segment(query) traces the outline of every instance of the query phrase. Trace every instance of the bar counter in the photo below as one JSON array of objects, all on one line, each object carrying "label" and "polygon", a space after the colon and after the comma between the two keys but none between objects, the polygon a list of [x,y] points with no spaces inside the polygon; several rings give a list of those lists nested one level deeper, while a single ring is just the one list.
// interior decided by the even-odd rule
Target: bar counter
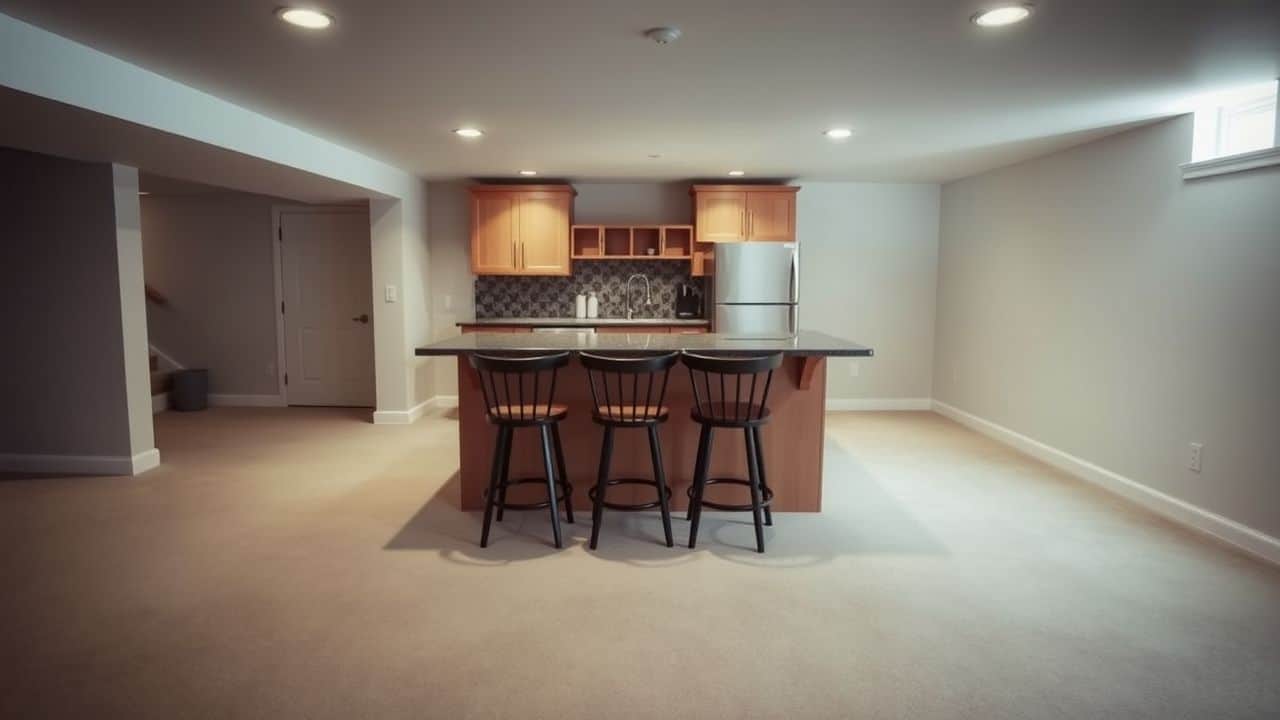
[{"label": "bar counter", "polygon": [[[803,330],[793,337],[736,336],[711,333],[690,335],[658,333],[468,333],[416,349],[417,356],[458,356],[461,508],[482,511],[497,431],[486,422],[478,377],[466,357],[473,353],[488,354],[578,352],[623,356],[632,354],[680,351],[716,356],[781,352],[786,356],[772,383],[768,404],[773,417],[762,429],[766,472],[775,494],[774,511],[815,512],[821,511],[826,372],[826,357],[871,357],[872,349],[819,332]],[[555,401],[569,405],[569,416],[561,425],[567,473],[574,488],[573,509],[589,511],[586,489],[595,483],[602,432],[591,420],[592,401],[585,372],[575,361],[559,373]],[[679,364],[672,369],[665,403],[670,409],[670,420],[661,427],[664,467],[673,492],[673,510],[686,508],[700,428],[689,416],[693,400],[688,372]],[[646,434],[638,431],[615,432],[612,477],[652,477]],[[720,430],[715,435],[711,457],[711,476],[746,477],[744,439],[740,432]],[[512,478],[543,476],[537,432],[516,431],[509,470]],[[652,488],[618,486],[610,490],[610,500],[629,503],[651,498]],[[720,486],[707,489],[707,499],[738,504],[744,501],[742,488]],[[538,489],[527,486],[512,489],[511,501],[533,499]],[[517,498],[516,492],[529,492],[528,498]]]}]

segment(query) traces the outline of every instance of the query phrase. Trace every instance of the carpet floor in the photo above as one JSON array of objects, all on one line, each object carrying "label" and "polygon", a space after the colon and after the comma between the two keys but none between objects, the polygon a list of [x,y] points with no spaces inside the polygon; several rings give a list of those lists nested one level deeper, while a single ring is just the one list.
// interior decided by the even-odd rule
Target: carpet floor
[{"label": "carpet floor", "polygon": [[[554,550],[544,512],[510,513],[487,550],[478,548],[480,518],[457,510],[457,422],[437,415],[410,426],[372,426],[363,412],[335,409],[216,408],[206,412],[156,416],[163,467],[136,478],[6,478],[0,484],[0,717],[299,718],[1274,718],[1280,715],[1280,570],[1175,526],[931,413],[839,413],[828,416],[824,513],[778,515],[766,556],[755,554],[749,515],[709,514],[697,551],[663,547],[657,515],[609,513],[598,553],[586,551],[590,514],[581,512],[564,551]],[[688,533],[682,518],[675,523],[678,544]]]}]

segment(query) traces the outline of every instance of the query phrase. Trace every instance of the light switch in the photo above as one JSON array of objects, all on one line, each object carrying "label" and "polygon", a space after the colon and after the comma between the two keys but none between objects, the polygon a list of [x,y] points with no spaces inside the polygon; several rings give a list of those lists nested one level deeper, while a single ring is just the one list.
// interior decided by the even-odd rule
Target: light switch
[{"label": "light switch", "polygon": [[387,303],[393,303],[397,302],[398,296],[398,288],[394,285],[386,285],[384,291],[384,301]]}]

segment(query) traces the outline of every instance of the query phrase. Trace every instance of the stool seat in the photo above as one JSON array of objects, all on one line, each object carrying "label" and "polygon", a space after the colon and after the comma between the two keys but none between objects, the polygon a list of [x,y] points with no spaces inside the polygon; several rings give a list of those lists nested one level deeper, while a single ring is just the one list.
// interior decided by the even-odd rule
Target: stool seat
[{"label": "stool seat", "polygon": [[634,424],[641,424],[665,421],[669,415],[669,410],[667,406],[659,405],[608,405],[597,408],[594,416],[597,420],[611,423]]},{"label": "stool seat", "polygon": [[568,405],[553,403],[549,406],[544,402],[536,405],[528,404],[499,404],[491,409],[494,421],[515,423],[526,422],[533,423],[554,421],[562,419],[568,414]]},{"label": "stool seat", "polygon": [[768,422],[771,412],[768,408],[759,405],[746,402],[715,402],[703,404],[701,410],[696,406],[691,412],[692,419],[703,424],[726,427],[741,427],[761,424]]}]

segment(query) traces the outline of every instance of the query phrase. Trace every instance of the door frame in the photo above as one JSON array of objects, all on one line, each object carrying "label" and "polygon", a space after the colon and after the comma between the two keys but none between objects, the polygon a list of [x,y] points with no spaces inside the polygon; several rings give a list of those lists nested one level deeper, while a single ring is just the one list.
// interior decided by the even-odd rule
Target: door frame
[{"label": "door frame", "polygon": [[[272,310],[275,320],[277,362],[276,360],[278,394],[282,405],[289,406],[288,386],[285,380],[287,369],[286,333],[283,313],[284,297],[282,243],[282,217],[286,214],[358,214],[369,215],[367,204],[319,205],[303,205],[280,204],[272,206],[272,254],[275,303]],[[376,361],[374,369],[376,385]]]}]

